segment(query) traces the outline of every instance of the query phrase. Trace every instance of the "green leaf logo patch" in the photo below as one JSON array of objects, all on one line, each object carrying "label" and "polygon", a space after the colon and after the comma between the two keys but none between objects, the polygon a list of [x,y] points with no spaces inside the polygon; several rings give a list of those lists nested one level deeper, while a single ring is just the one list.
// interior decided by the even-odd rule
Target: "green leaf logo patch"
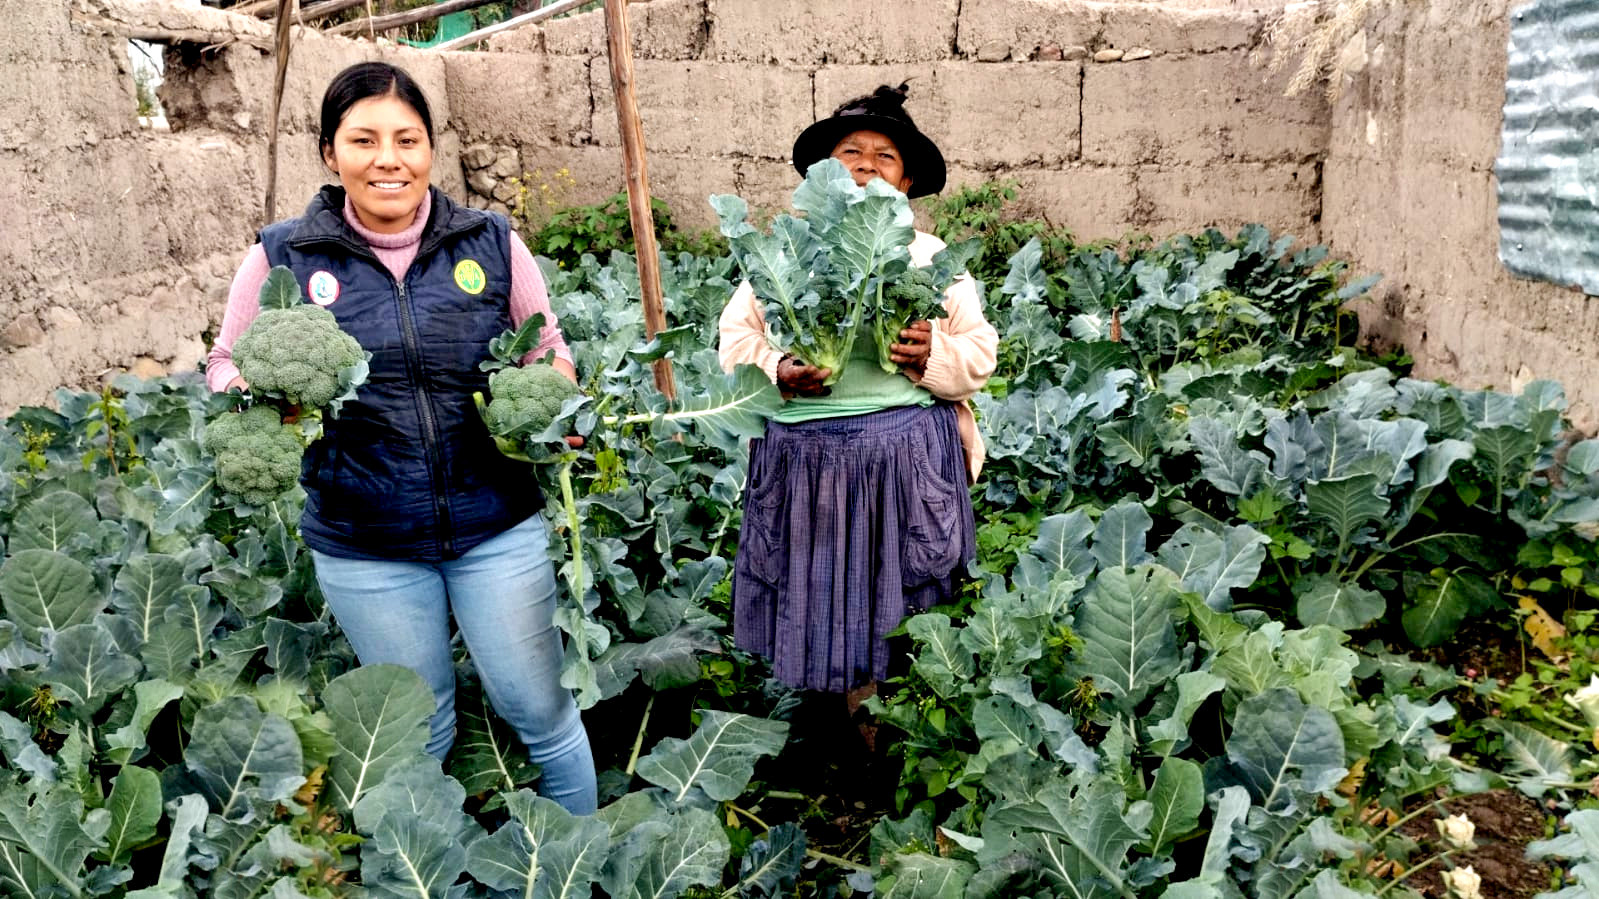
[{"label": "green leaf logo patch", "polygon": [[479,263],[471,259],[466,259],[459,262],[454,269],[454,279],[457,285],[464,291],[473,295],[478,295],[483,291],[486,285],[486,276]]}]

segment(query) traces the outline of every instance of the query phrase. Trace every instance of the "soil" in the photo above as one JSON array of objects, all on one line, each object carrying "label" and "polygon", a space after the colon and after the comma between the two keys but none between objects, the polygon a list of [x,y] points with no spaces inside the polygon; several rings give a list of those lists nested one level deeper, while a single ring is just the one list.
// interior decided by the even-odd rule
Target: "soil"
[{"label": "soil", "polygon": [[1454,637],[1442,646],[1429,650],[1416,650],[1415,656],[1455,670],[1462,675],[1475,678],[1500,678],[1512,680],[1524,670],[1523,652],[1533,650],[1522,646],[1514,629],[1490,618],[1475,618],[1464,623]]},{"label": "soil", "polygon": [[[1525,858],[1526,844],[1546,837],[1554,813],[1535,800],[1511,789],[1455,797],[1444,803],[1448,814],[1464,813],[1476,824],[1476,850],[1453,855],[1455,866],[1471,866],[1482,879],[1482,894],[1487,899],[1498,897],[1530,897],[1550,890],[1555,867]],[[1468,620],[1448,643],[1431,650],[1414,651],[1415,656],[1446,666],[1467,677],[1512,680],[1525,669],[1524,652],[1533,651],[1522,644],[1515,629],[1488,617]],[[1403,833],[1419,841],[1423,850],[1414,857],[1422,860],[1442,848],[1433,815],[1423,815],[1402,828]],[[1429,869],[1412,877],[1408,885],[1429,897],[1446,897],[1439,870]]]},{"label": "soil", "polygon": [[883,816],[894,817],[894,797],[900,771],[900,760],[886,753],[890,740],[873,747],[860,726],[871,718],[863,711],[852,717],[842,696],[809,693],[791,719],[790,742],[770,768],[771,786],[807,797],[800,801],[768,797],[762,802],[785,820],[801,820],[811,848],[864,864],[868,861],[868,830]]},{"label": "soil", "polygon": [[[899,735],[896,730],[872,747],[860,727],[872,719],[863,711],[853,718],[842,695],[808,692],[781,710],[761,701],[739,711],[787,720],[791,731],[780,755],[758,761],[749,796],[757,797],[746,811],[769,825],[797,821],[806,834],[806,847],[862,865],[868,863],[870,830],[882,817],[900,818],[893,804],[902,762],[886,750]],[[664,737],[687,738],[693,729],[689,712],[701,698],[692,689],[654,693],[637,684],[624,695],[612,700],[605,718],[588,721],[598,770],[625,767],[647,701],[654,699],[643,744],[646,749]],[[619,792],[642,785],[636,778],[610,785]],[[746,820],[741,822],[758,832],[763,829]],[[603,779],[601,803],[607,801]]]},{"label": "soil", "polygon": [[[1483,899],[1520,899],[1550,890],[1553,870],[1549,865],[1529,860],[1524,853],[1527,843],[1545,838],[1549,813],[1537,802],[1512,790],[1498,790],[1452,798],[1444,804],[1448,814],[1464,814],[1476,825],[1474,850],[1453,854],[1454,866],[1471,866],[1482,879]],[[1400,830],[1422,846],[1414,857],[1417,861],[1429,857],[1442,847],[1434,821],[1441,816],[1423,815],[1405,825]],[[1447,897],[1437,865],[1410,877],[1406,884],[1426,897]]]}]

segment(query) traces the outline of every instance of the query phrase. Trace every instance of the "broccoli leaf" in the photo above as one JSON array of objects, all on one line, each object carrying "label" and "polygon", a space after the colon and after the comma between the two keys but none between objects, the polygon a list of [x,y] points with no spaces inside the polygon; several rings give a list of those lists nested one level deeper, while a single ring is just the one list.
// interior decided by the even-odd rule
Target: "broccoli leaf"
[{"label": "broccoli leaf", "polygon": [[272,267],[260,290],[258,302],[261,310],[294,308],[304,302],[300,286],[292,270],[286,266],[279,265]]},{"label": "broccoli leaf", "polygon": [[480,370],[493,371],[506,367],[520,365],[522,358],[537,347],[541,340],[546,319],[542,313],[535,313],[514,330],[507,330],[490,341],[489,348],[492,359],[480,362]]}]

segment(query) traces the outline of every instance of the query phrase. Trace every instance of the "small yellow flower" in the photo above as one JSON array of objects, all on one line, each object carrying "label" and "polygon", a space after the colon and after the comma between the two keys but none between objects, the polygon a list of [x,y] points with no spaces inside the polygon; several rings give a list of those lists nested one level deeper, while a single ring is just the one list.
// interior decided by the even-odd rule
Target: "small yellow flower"
[{"label": "small yellow flower", "polygon": [[1481,891],[1481,878],[1470,865],[1462,868],[1455,868],[1442,874],[1443,882],[1450,896],[1456,899],[1483,899]]},{"label": "small yellow flower", "polygon": [[1450,849],[1468,851],[1475,848],[1474,839],[1475,824],[1463,813],[1435,820],[1435,824],[1441,836]]}]

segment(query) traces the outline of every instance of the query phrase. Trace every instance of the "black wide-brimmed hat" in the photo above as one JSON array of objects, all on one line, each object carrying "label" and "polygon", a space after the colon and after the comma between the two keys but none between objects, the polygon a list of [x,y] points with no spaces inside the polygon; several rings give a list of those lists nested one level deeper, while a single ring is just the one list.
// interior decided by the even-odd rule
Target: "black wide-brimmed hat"
[{"label": "black wide-brimmed hat", "polygon": [[793,150],[793,164],[802,176],[815,163],[830,156],[840,140],[853,132],[867,130],[881,133],[893,141],[902,155],[906,173],[913,180],[907,196],[912,198],[939,193],[946,183],[946,168],[943,156],[933,141],[921,132],[903,108],[908,90],[908,83],[898,87],[880,86],[872,94],[849,100],[835,109],[831,117],[817,121],[802,132],[796,140]]}]

